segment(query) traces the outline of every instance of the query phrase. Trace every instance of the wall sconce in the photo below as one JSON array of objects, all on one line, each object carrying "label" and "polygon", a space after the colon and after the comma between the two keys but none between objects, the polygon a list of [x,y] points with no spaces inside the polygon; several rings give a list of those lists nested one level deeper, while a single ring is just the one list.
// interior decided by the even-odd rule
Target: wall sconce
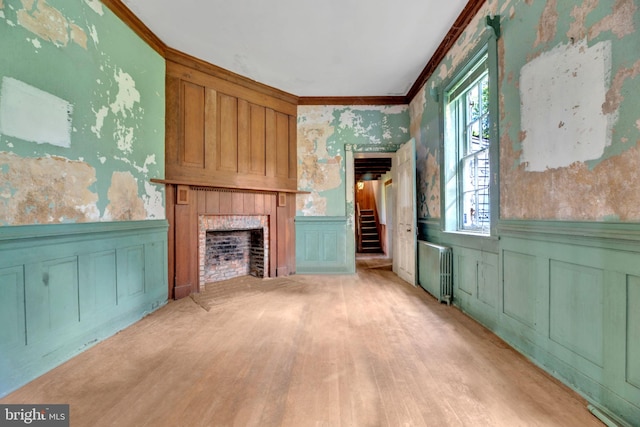
[{"label": "wall sconce", "polygon": [[357,190],[359,190],[359,191],[364,189],[364,183],[363,181],[359,181],[357,184]]}]

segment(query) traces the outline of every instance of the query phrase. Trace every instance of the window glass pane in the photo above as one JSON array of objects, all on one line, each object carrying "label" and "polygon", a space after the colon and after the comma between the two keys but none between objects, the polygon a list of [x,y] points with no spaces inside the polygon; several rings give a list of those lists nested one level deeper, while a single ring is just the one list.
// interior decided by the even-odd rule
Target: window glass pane
[{"label": "window glass pane", "polygon": [[[491,175],[489,158],[491,141],[489,83],[487,56],[483,55],[447,92],[447,101],[445,124],[446,133],[445,142],[449,148],[445,152],[445,156],[451,155],[452,179],[444,184],[447,188],[447,206],[453,206],[454,211],[446,216],[455,223],[455,229],[488,234],[490,230],[490,193]],[[449,183],[455,181],[452,187]]]}]

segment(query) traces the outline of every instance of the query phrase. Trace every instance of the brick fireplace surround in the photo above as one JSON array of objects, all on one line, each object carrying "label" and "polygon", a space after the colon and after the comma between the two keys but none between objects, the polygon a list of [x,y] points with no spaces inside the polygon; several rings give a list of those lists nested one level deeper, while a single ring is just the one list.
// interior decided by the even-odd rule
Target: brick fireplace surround
[{"label": "brick fireplace surround", "polygon": [[207,270],[205,255],[206,251],[207,231],[226,231],[262,229],[263,233],[264,251],[264,277],[269,277],[269,217],[266,215],[198,215],[198,248],[199,270],[199,292],[203,291],[206,282]]}]

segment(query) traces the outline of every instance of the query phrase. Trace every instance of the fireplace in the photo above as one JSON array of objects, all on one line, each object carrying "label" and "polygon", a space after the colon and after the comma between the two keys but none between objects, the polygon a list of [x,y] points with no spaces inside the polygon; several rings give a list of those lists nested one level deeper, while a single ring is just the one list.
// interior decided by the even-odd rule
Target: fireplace
[{"label": "fireplace", "polygon": [[258,277],[269,276],[269,235],[268,216],[264,215],[199,215],[199,246],[198,250],[199,258],[199,291],[204,290],[205,284],[251,274]]}]

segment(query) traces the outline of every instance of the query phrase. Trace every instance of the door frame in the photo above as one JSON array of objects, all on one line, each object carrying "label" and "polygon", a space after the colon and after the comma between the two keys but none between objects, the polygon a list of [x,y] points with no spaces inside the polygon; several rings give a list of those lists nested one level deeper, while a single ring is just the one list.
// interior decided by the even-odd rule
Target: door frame
[{"label": "door frame", "polygon": [[[387,144],[381,145],[359,144],[345,144],[345,163],[346,169],[345,178],[345,187],[346,213],[347,223],[350,230],[347,237],[348,241],[347,247],[353,250],[354,270],[355,272],[356,237],[355,223],[355,174],[354,159],[357,157],[384,157],[395,158],[395,153],[401,146],[401,144]],[[392,159],[392,169],[394,164]]]}]

